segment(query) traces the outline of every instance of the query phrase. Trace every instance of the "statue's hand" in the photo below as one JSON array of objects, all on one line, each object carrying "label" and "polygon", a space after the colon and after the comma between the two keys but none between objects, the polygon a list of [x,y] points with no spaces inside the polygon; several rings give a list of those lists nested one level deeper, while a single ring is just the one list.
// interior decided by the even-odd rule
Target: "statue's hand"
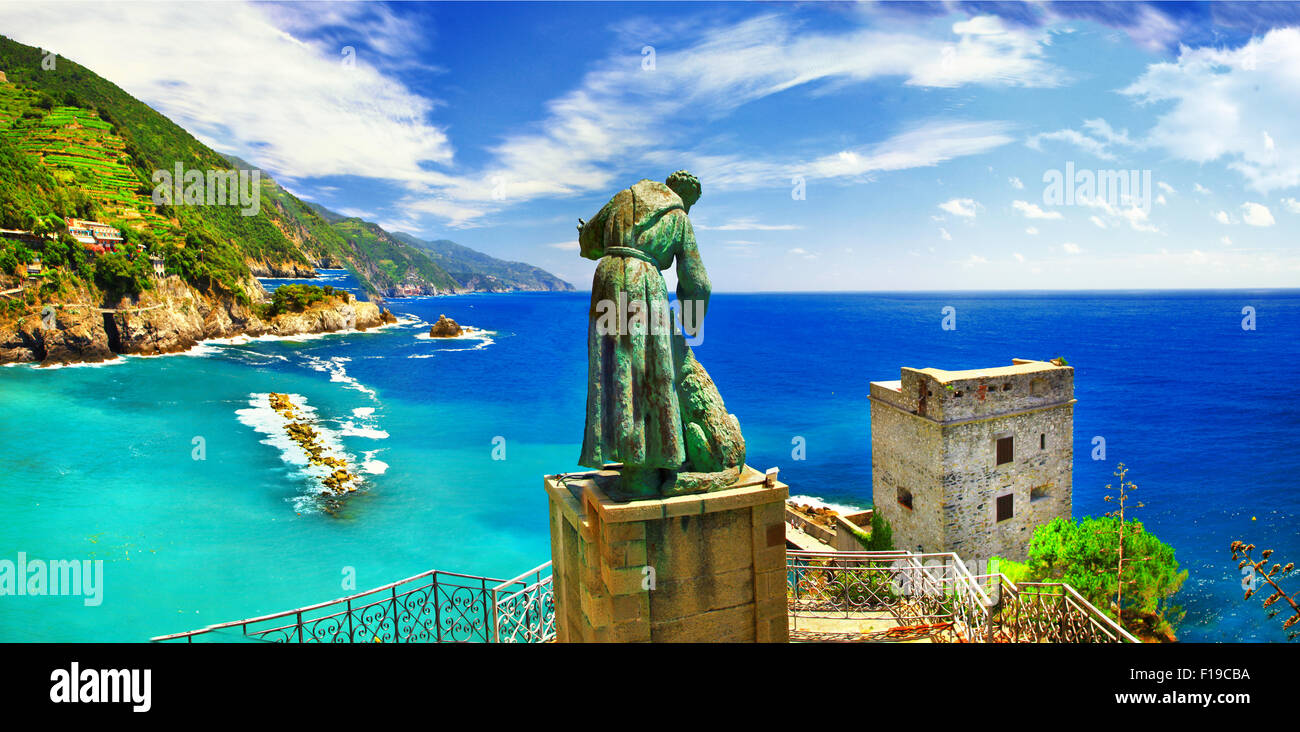
[{"label": "statue's hand", "polygon": [[581,218],[578,219],[577,229],[579,233],[581,233],[586,222]]}]

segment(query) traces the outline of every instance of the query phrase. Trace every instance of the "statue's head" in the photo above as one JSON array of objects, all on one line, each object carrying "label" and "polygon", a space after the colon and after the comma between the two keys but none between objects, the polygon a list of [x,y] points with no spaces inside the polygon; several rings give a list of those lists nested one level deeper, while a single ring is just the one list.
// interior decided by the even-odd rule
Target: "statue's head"
[{"label": "statue's head", "polygon": [[684,169],[671,174],[666,181],[666,185],[681,198],[688,212],[693,205],[701,197],[701,186],[698,178]]}]

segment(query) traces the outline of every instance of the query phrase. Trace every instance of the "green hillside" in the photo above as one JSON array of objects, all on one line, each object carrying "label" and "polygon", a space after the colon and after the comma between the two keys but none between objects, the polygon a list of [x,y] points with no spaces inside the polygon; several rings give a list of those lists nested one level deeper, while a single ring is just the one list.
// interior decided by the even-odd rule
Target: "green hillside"
[{"label": "green hillside", "polygon": [[399,292],[398,287],[404,285],[414,288],[424,294],[435,294],[423,287],[423,282],[434,286],[438,293],[451,293],[457,291],[457,283],[455,279],[420,251],[394,238],[377,225],[354,217],[338,221],[332,225],[350,244],[358,253],[358,264],[369,272],[372,284],[384,292]]},{"label": "green hillside", "polygon": [[[236,206],[154,206],[151,200],[153,170],[172,170],[178,162],[187,170],[232,170],[225,160],[174,123],[101,77],[70,60],[58,56],[54,69],[42,69],[40,51],[0,36],[0,68],[9,80],[2,87],[6,146],[45,169],[57,183],[53,188],[0,196],[27,205],[19,210],[0,210],[0,228],[28,228],[24,224],[49,214],[99,219],[123,228],[124,236],[165,257],[168,268],[201,289],[217,289],[247,300],[240,283],[250,274],[249,260],[308,264],[305,256],[265,214],[244,217]],[[6,156],[8,165],[23,169],[27,163]],[[0,177],[10,178],[8,167]]]},{"label": "green hillside", "polygon": [[540,268],[525,263],[501,260],[450,240],[425,241],[405,233],[393,233],[394,238],[422,250],[452,276],[460,286],[481,291],[531,290],[538,291],[570,291],[574,289],[571,284]]},{"label": "green hillside", "polygon": [[[260,171],[260,210],[253,216],[242,215],[239,205],[155,205],[152,199],[154,171],[221,171],[256,170],[252,165],[213,151],[173,122],[107,80],[67,58],[57,57],[54,69],[42,69],[42,52],[0,36],[0,70],[8,79],[0,84],[0,227],[61,235],[61,242],[42,253],[47,264],[75,263],[63,274],[89,282],[99,267],[113,270],[113,280],[126,282],[128,291],[149,287],[146,264],[116,255],[102,266],[87,257],[63,231],[65,216],[99,220],[121,229],[126,241],[164,259],[167,269],[201,290],[224,292],[246,302],[242,284],[252,275],[303,273],[318,265],[348,267],[371,295],[430,294],[469,290],[556,289],[553,276],[523,264],[502,262],[447,241],[456,251],[403,240],[370,223],[341,216],[302,201]],[[0,261],[23,261],[33,253],[0,239]]]},{"label": "green hillside", "polygon": [[313,211],[340,231],[355,232],[363,230],[393,247],[414,256],[427,257],[438,270],[448,275],[455,291],[502,292],[521,290],[540,291],[573,291],[573,286],[544,270],[524,263],[501,260],[449,240],[426,241],[405,233],[387,231],[375,224],[342,215],[318,204],[307,203]]}]

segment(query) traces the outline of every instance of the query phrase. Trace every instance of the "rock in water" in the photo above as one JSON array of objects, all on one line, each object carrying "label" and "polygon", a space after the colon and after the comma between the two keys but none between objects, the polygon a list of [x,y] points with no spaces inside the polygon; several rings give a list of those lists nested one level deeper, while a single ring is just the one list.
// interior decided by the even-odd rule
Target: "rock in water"
[{"label": "rock in water", "polygon": [[431,328],[429,334],[432,337],[455,337],[462,334],[462,328],[453,320],[442,314],[437,322]]}]

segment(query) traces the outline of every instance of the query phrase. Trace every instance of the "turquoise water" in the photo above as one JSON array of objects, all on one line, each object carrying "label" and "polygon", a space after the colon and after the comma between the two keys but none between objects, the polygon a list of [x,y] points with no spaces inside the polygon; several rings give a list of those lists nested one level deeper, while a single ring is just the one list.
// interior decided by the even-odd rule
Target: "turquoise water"
[{"label": "turquoise water", "polygon": [[[350,595],[342,580],[351,567],[359,591],[434,568],[509,578],[550,559],[542,475],[576,468],[584,414],[586,293],[486,295],[389,301],[404,323],[374,332],[203,347],[188,355],[124,359],[112,365],[50,369],[0,368],[0,558],[104,559],[103,605],[86,608],[79,597],[0,597],[0,640],[132,641]],[[1186,640],[1279,640],[1285,635],[1257,608],[1240,604],[1239,578],[1226,550],[1231,538],[1245,538],[1293,560],[1300,555],[1300,501],[1292,484],[1300,463],[1289,443],[1300,424],[1284,370],[1299,357],[1300,295],[1294,292],[1244,293],[1130,293],[717,295],[698,352],[745,431],[752,466],[779,467],[794,493],[861,507],[870,504],[869,380],[897,379],[899,365],[957,367],[1006,364],[1012,356],[1067,356],[1077,371],[1075,514],[1097,513],[1115,461],[1129,462],[1148,508],[1139,513],[1149,528],[1174,545],[1191,575],[1183,595]],[[278,424],[260,395],[285,391],[311,407],[322,431],[361,468],[365,484],[337,517],[320,512],[308,497],[314,484],[277,442]],[[441,313],[489,331],[488,338],[434,341],[419,337]],[[1260,329],[1244,333],[1239,326],[1243,304],[1258,308]],[[1107,436],[1108,461],[1088,461],[1092,435]],[[940,308],[958,307],[958,331],[940,330]],[[792,460],[794,437],[804,437],[808,459]],[[194,460],[195,438],[202,438],[206,460]],[[504,438],[504,461],[493,457]]]}]

